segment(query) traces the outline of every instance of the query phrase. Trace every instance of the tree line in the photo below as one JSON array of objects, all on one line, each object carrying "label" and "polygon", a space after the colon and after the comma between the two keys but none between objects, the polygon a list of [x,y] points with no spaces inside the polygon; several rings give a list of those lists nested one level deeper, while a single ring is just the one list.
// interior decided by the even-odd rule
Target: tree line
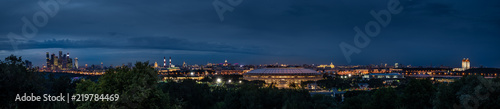
[{"label": "tree line", "polygon": [[[434,108],[438,109],[461,108],[500,108],[500,79],[485,79],[480,76],[470,76],[464,77],[452,83],[437,83],[424,79],[411,79],[394,88],[390,87],[369,91],[349,91],[343,95],[345,99],[320,94],[312,95],[306,90],[300,88],[286,89],[279,89],[269,85],[265,86],[262,81],[245,81],[241,84],[223,85],[212,86],[206,83],[214,80],[208,79],[200,81],[190,80],[161,82],[157,73],[147,62],[137,62],[134,68],[125,67],[110,69],[96,81],[85,79],[77,81],[72,81],[67,77],[54,78],[53,76],[46,76],[25,67],[21,58],[12,55],[0,62],[0,98],[0,108],[79,108],[83,109],[90,108],[151,108],[174,109],[233,109],[237,108],[248,109],[319,109],[337,108],[348,109],[369,109],[373,108],[396,109],[421,109]],[[110,101],[64,102],[24,102],[14,101],[15,95],[20,93],[49,94],[69,93],[74,94],[120,94],[119,101]],[[318,85],[325,87],[340,87],[345,88],[351,86],[349,82],[332,79],[319,81]],[[380,81],[376,80],[372,83],[380,86]]]},{"label": "tree line", "polygon": [[490,79],[486,79],[481,76],[469,75],[471,76],[466,76],[452,83],[434,83],[428,79],[412,79],[407,82],[408,83],[402,84],[395,88],[391,87],[387,87],[372,91],[353,91],[345,93],[345,101],[341,104],[339,108],[346,109],[425,109],[500,109],[500,78]]}]

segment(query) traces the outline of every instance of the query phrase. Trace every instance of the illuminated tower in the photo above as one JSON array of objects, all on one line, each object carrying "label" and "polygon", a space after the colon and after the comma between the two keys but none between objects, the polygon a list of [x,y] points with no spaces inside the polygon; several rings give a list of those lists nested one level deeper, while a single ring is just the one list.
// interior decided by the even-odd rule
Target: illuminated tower
[{"label": "illuminated tower", "polygon": [[465,57],[462,61],[462,68],[465,69],[466,67],[466,61]]},{"label": "illuminated tower", "polygon": [[54,70],[57,65],[56,64],[57,59],[56,61],[55,58],[56,57],[55,54],[51,54],[51,58],[50,61],[51,59],[50,64],[50,68],[48,69],[53,70]]},{"label": "illuminated tower", "polygon": [[164,66],[162,67],[166,67],[166,58],[164,56]]},{"label": "illuminated tower", "polygon": [[78,65],[78,58],[76,56],[74,60],[75,60],[75,67],[77,70],[79,66]]},{"label": "illuminated tower", "polygon": [[158,65],[156,61],[154,64],[154,68],[158,68]]},{"label": "illuminated tower", "polygon": [[59,70],[63,70],[62,69],[64,65],[63,60],[64,59],[63,56],[62,51],[59,51],[59,56],[58,56],[56,61],[58,61],[57,68],[58,66]]},{"label": "illuminated tower", "polygon": [[183,65],[183,67],[186,67],[186,64],[184,60]]},{"label": "illuminated tower", "polygon": [[65,54],[62,55],[64,56],[59,58],[63,61],[60,63],[64,71],[65,69],[66,71],[67,62],[66,58],[67,60],[67,55]]},{"label": "illuminated tower", "polygon": [[101,68],[104,69],[103,64],[103,62],[101,62]]},{"label": "illuminated tower", "polygon": [[224,66],[228,66],[227,60],[226,59],[223,65]]},{"label": "illuminated tower", "polygon": [[462,61],[462,69],[465,70],[470,69],[470,62],[469,58],[464,58]]},{"label": "illuminated tower", "polygon": [[63,57],[62,56],[62,51],[59,51],[59,58]]},{"label": "illuminated tower", "polygon": [[55,55],[54,62],[55,69],[60,69],[61,66],[60,65],[59,61],[60,59],[56,56]]},{"label": "illuminated tower", "polygon": [[468,57],[466,61],[467,61],[467,69],[470,69],[470,61]]},{"label": "illuminated tower", "polygon": [[47,68],[51,69],[50,68],[50,63],[49,52],[46,52],[46,62]]},{"label": "illuminated tower", "polygon": [[170,56],[169,59],[169,67],[172,67],[171,58]]},{"label": "illuminated tower", "polygon": [[68,52],[66,55],[65,61],[66,59],[65,65],[67,69],[70,69],[72,64],[72,61],[69,59],[72,59],[68,56],[70,56]]}]

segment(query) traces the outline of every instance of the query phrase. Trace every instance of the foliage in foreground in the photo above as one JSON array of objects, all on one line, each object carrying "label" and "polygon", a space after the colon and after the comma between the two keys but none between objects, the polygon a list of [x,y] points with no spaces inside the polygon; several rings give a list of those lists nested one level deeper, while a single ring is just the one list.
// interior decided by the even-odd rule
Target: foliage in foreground
[{"label": "foliage in foreground", "polygon": [[[177,82],[157,83],[158,79],[157,75],[153,69],[146,63],[137,63],[135,68],[125,68],[111,69],[96,82],[88,80],[77,82],[73,82],[67,77],[54,78],[53,76],[35,72],[25,67],[21,57],[17,57],[12,55],[0,62],[0,97],[5,99],[0,99],[0,108],[77,108],[73,103],[57,102],[14,102],[15,94],[30,93],[34,93],[34,95],[67,93],[92,94],[120,94],[120,99],[116,102],[78,102],[78,108],[185,108],[189,109],[206,108],[221,109],[228,108],[232,109],[239,108],[265,108],[308,109],[312,108],[317,109],[337,108],[354,109],[374,109],[383,108],[392,109],[396,108],[407,109],[428,109],[433,108],[440,109],[463,108],[494,109],[500,109],[500,79],[485,79],[480,76],[467,76],[460,79],[453,83],[447,84],[434,84],[429,80],[410,80],[397,88],[384,88],[369,92],[359,91],[346,92],[344,103],[339,103],[331,97],[322,95],[315,95],[311,96],[307,91],[299,89],[280,89],[269,87],[263,87],[262,82],[256,81],[245,81],[243,85],[230,85],[231,87],[220,86],[216,87],[212,87],[206,84],[188,80]],[[349,85],[343,83],[335,84],[324,84],[326,86],[336,87]],[[333,80],[325,80],[324,83],[327,83]]]},{"label": "foliage in foreground", "polygon": [[453,83],[447,84],[446,83],[434,84],[429,80],[422,80],[414,79],[403,85],[395,89],[393,88],[383,88],[375,91],[367,92],[346,93],[346,95],[353,95],[352,97],[347,97],[340,107],[344,109],[381,109],[379,108],[390,109],[400,108],[403,109],[444,109],[463,108],[486,109],[500,109],[500,79],[497,78],[493,79],[486,79],[481,76],[466,76]]},{"label": "foliage in foreground", "polygon": [[80,94],[120,94],[118,101],[100,101],[82,102],[78,102],[78,108],[86,109],[89,108],[146,108],[150,109],[161,108],[170,108],[169,102],[169,98],[167,93],[163,93],[158,87],[157,83],[158,79],[157,74],[148,64],[148,62],[142,63],[138,62],[133,69],[125,67],[121,68],[107,70],[105,74],[100,78],[97,83],[90,81],[83,81],[77,85],[76,92]]},{"label": "foliage in foreground", "polygon": [[210,87],[206,84],[200,84],[190,80],[185,80],[179,83],[173,82],[162,83],[163,92],[169,92],[172,101],[179,107],[190,109],[206,108],[221,109],[237,109],[239,108],[244,109],[267,108],[306,109],[320,109],[335,108],[337,104],[335,100],[330,96],[318,95],[311,96],[306,90],[294,89],[281,89],[266,87],[259,87],[259,85],[254,85],[250,81],[241,86],[235,88],[221,87],[223,86],[214,87]]},{"label": "foliage in foreground", "polygon": [[18,101],[14,101],[18,93],[21,97],[25,92],[27,96],[32,94],[36,96],[42,96],[43,94],[58,95],[61,93],[70,93],[70,94],[74,93],[75,88],[76,84],[71,81],[68,77],[64,77],[55,78],[54,75],[47,75],[46,78],[44,74],[35,72],[35,70],[31,69],[27,69],[21,57],[13,55],[6,57],[4,61],[0,61],[0,108],[75,108],[74,104],[69,104],[65,102],[52,102],[32,101],[26,102]]}]

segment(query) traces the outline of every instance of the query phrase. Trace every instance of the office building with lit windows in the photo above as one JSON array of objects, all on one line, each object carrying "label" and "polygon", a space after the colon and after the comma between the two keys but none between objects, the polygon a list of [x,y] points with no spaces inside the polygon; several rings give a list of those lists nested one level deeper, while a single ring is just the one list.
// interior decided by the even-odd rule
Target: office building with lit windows
[{"label": "office building with lit windows", "polygon": [[462,66],[463,70],[471,69],[470,68],[470,62],[469,58],[464,58],[462,61]]}]

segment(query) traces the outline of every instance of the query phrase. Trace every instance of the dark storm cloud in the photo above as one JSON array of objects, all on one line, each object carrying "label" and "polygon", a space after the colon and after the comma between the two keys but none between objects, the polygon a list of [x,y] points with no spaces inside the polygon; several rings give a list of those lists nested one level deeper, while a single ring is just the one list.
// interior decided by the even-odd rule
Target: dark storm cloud
[{"label": "dark storm cloud", "polygon": [[[224,13],[225,20],[221,22],[212,4],[213,0],[151,0],[147,1],[127,0],[72,0],[69,4],[61,6],[57,16],[50,18],[46,26],[40,27],[37,35],[18,45],[21,50],[45,49],[52,48],[77,49],[83,48],[126,49],[134,50],[141,49],[201,51],[224,53],[275,55],[261,60],[256,57],[251,61],[263,61],[270,58],[295,64],[312,63],[329,63],[333,60],[337,64],[347,64],[338,46],[340,42],[352,43],[355,33],[352,28],[356,26],[364,26],[367,22],[375,19],[369,14],[371,10],[378,11],[387,8],[387,0],[249,0],[245,0],[239,5],[234,7],[234,11]],[[457,0],[400,0],[404,9],[400,14],[392,16],[392,21],[390,25],[382,29],[380,35],[372,39],[372,43],[359,54],[353,56],[353,64],[370,64],[382,62],[395,62],[421,64],[426,64],[433,56],[415,54],[430,52],[435,53],[437,58],[457,54],[456,58],[471,57],[477,57],[477,61],[486,62],[500,53],[496,52],[486,54],[485,48],[496,48],[500,45],[492,42],[500,40],[500,28],[500,1],[490,0],[463,1]],[[20,34],[23,23],[20,19],[24,16],[30,19],[35,12],[42,10],[37,4],[38,0],[2,0],[0,4],[0,13],[0,50],[5,54],[11,54],[12,47],[6,35],[10,32]],[[248,57],[234,55],[242,61]],[[460,54],[464,51],[475,52],[470,54]],[[491,62],[486,64],[494,66],[499,65]],[[286,55],[291,57],[281,57],[277,55]],[[494,57],[493,60],[500,61]]]},{"label": "dark storm cloud", "polygon": [[449,16],[454,14],[458,11],[453,8],[453,4],[447,3],[442,3],[438,1],[426,0],[416,0],[413,2],[409,2],[406,7],[405,11],[407,11],[407,12],[419,15],[436,16]]},{"label": "dark storm cloud", "polygon": [[[500,17],[500,15],[494,13],[500,12],[500,8],[498,5],[500,1],[496,1],[480,0],[472,2],[470,1],[455,1],[451,2],[448,0],[415,0],[411,2],[407,2],[405,9],[406,12],[411,14],[415,17],[422,16],[434,18],[447,17],[464,20],[463,22],[472,22],[476,21],[486,23],[493,24],[497,24]],[[474,25],[469,25],[472,26]]]},{"label": "dark storm cloud", "polygon": [[[30,49],[36,49],[59,48],[69,49],[90,48],[95,48],[118,49],[155,49],[162,50],[160,49],[171,50],[199,51],[219,52],[230,53],[257,54],[262,54],[262,48],[255,46],[245,47],[232,45],[221,43],[194,42],[184,39],[173,38],[167,37],[134,37],[121,40],[123,39],[103,40],[55,40],[57,39],[50,40],[46,40],[42,42],[33,41],[33,40],[21,43],[20,42],[18,46],[19,50]],[[9,43],[2,43],[1,46],[2,48],[0,50],[7,50],[12,49]]]}]

